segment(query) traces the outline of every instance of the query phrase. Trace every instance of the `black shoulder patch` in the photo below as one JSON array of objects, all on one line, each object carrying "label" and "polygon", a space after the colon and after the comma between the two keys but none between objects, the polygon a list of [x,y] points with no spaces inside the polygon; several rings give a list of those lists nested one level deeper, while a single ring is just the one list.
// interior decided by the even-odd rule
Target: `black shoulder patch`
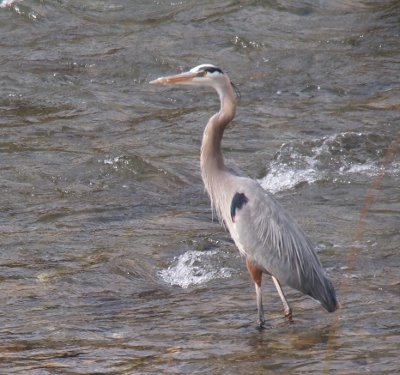
[{"label": "black shoulder patch", "polygon": [[222,74],[223,74],[222,70],[216,67],[212,66],[206,66],[202,68],[205,71],[209,72],[209,73],[220,72]]},{"label": "black shoulder patch", "polygon": [[237,209],[241,209],[245,203],[246,204],[248,202],[248,198],[246,197],[244,193],[236,193],[233,198],[231,204],[231,209],[230,211],[232,220],[234,221],[234,217],[236,216],[236,211]]}]

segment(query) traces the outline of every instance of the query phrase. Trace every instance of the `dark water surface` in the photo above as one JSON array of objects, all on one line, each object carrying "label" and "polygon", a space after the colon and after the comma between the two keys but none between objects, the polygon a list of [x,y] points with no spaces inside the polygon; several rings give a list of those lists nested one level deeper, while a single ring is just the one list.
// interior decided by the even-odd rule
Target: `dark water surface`
[{"label": "dark water surface", "polygon": [[[398,138],[400,111],[400,3],[396,1],[152,1],[0,0],[0,302],[0,373],[8,374],[359,374],[363,373],[400,374],[400,329],[400,157],[393,154],[390,163],[382,165],[390,145]],[[226,71],[242,92],[236,118],[225,134],[224,153],[229,165],[256,179],[284,205],[300,223],[316,247],[327,274],[337,288],[343,307],[336,316],[327,313],[314,300],[286,288],[294,313],[294,325],[284,322],[281,303],[271,281],[265,278],[264,302],[269,329],[257,331],[255,293],[243,261],[228,235],[212,216],[199,173],[199,150],[202,131],[209,117],[219,108],[217,94],[204,88],[149,86],[150,80],[192,68],[207,61]],[[358,226],[363,203],[371,183],[382,174],[381,180],[362,228]]]}]

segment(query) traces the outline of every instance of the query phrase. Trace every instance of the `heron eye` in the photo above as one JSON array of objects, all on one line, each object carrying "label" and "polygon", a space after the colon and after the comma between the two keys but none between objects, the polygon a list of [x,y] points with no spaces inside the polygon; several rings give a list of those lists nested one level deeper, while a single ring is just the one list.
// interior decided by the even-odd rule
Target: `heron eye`
[{"label": "heron eye", "polygon": [[200,73],[204,76],[207,75],[207,71],[205,70],[204,70]]}]

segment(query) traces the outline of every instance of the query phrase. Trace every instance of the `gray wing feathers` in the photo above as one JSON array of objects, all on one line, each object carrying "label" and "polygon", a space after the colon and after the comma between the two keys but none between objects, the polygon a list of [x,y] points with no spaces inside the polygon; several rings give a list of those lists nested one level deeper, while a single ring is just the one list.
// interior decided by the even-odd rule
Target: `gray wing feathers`
[{"label": "gray wing feathers", "polygon": [[289,286],[320,301],[324,308],[329,311],[334,311],[337,303],[334,289],[325,275],[317,255],[310,241],[297,223],[278,202],[265,191],[255,181],[243,179],[238,193],[244,194],[248,200],[236,213],[233,226],[241,246],[253,262],[263,271],[270,274]]}]

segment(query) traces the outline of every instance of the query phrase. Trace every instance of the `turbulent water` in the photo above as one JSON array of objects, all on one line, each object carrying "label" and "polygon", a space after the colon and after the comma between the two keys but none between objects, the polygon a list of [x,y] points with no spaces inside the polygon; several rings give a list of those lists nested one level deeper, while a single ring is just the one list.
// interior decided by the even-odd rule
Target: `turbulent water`
[{"label": "turbulent water", "polygon": [[[174,2],[150,1],[0,0],[0,299],[0,374],[287,374],[400,374],[400,258],[399,251],[400,187],[399,129],[400,107],[400,6],[398,1],[180,1]],[[209,117],[218,109],[218,97],[212,90],[189,87],[167,87],[147,84],[158,77],[178,73],[208,61],[225,71],[241,92],[236,118],[225,132],[223,150],[227,165],[254,179],[277,198],[299,222],[315,246],[328,277],[336,287],[342,307],[335,315],[326,313],[316,301],[284,287],[294,313],[294,324],[285,323],[282,305],[271,281],[264,277],[263,294],[268,329],[258,331],[254,288],[244,262],[229,236],[213,214],[198,171],[201,135]]]}]

